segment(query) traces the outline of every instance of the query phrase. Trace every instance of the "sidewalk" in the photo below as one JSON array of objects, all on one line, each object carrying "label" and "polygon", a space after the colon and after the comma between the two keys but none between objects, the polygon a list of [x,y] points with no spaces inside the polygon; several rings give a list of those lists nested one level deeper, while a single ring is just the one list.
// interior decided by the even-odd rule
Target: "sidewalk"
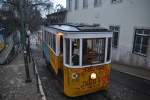
[{"label": "sidewalk", "polygon": [[24,62],[22,54],[20,54],[8,65],[6,65],[0,66],[0,100],[41,100],[41,95],[38,93],[37,92],[36,80],[35,76],[33,72],[33,67],[31,62],[29,66],[30,72],[30,74],[32,81],[31,83],[25,83],[26,76],[25,71]]},{"label": "sidewalk", "polygon": [[147,80],[150,80],[150,70],[143,68],[142,68],[131,66],[124,65],[116,63],[112,63],[112,69],[125,73],[138,77],[143,78]]}]

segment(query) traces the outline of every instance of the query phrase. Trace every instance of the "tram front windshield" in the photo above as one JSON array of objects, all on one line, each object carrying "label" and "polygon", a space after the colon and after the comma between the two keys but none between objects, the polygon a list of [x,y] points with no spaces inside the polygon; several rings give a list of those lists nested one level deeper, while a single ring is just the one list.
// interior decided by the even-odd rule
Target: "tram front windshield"
[{"label": "tram front windshield", "polygon": [[[110,54],[110,50],[105,50],[106,46],[110,46],[106,49],[110,49],[111,45],[106,45],[106,40],[106,38],[88,38],[86,39],[65,39],[65,46],[66,44],[65,49],[66,53],[65,56],[65,64],[73,66],[85,66],[89,65],[100,64],[105,62],[105,58],[106,54],[105,52],[107,52],[108,55],[107,55],[109,58],[108,54],[109,56]],[[107,43],[110,44],[111,44],[111,41],[108,41]]]},{"label": "tram front windshield", "polygon": [[97,64],[104,63],[105,57],[105,39],[101,38],[103,39],[83,39],[83,47],[82,52],[83,50],[82,55],[82,64],[84,65]]}]

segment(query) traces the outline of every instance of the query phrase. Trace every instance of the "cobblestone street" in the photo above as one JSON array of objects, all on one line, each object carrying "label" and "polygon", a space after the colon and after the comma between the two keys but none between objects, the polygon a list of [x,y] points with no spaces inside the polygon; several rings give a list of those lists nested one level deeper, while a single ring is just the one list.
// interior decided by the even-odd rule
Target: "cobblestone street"
[{"label": "cobblestone street", "polygon": [[150,0],[0,0],[0,100],[150,100],[150,11]]},{"label": "cobblestone street", "polygon": [[[123,73],[116,70],[112,69],[111,76],[111,81],[110,86],[108,92],[102,91],[95,93],[78,97],[72,98],[65,96],[60,90],[59,82],[58,81],[52,70],[46,65],[45,61],[42,56],[42,53],[40,49],[37,49],[33,51],[34,58],[37,65],[38,70],[40,78],[42,82],[42,85],[44,89],[44,92],[46,96],[47,100],[74,100],[149,100],[150,98],[150,81]],[[20,55],[14,59],[13,62],[8,65],[1,65],[0,68],[0,100],[41,100],[40,94],[38,93],[37,92],[36,82],[35,77],[33,72],[33,68],[30,64],[30,74],[32,79],[32,83],[25,83],[25,73],[24,68],[23,57]]]},{"label": "cobblestone street", "polygon": [[108,93],[103,92],[99,92],[88,95],[83,96],[74,98],[69,98],[64,95],[64,94],[59,91],[59,85],[57,79],[56,81],[56,77],[52,71],[47,67],[40,51],[39,51],[34,54],[37,62],[38,69],[44,90],[46,94],[48,100],[73,100],[71,99],[80,100],[149,100],[150,98],[150,81],[140,78],[123,73],[115,70],[112,70],[111,77],[111,81],[110,86],[108,92]]}]

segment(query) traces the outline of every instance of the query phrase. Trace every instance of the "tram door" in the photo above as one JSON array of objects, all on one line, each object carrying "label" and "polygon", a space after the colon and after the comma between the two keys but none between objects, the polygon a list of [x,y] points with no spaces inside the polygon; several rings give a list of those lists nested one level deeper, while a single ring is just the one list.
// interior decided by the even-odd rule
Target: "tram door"
[{"label": "tram door", "polygon": [[60,68],[58,78],[60,80],[60,84],[61,84],[60,90],[63,91],[63,88],[64,84],[63,86],[64,82],[63,77],[64,79],[63,75],[64,77],[63,72],[63,38],[62,34],[59,38],[60,40],[60,44],[59,42],[60,46],[60,52],[59,56],[60,54],[59,58],[60,56],[59,61],[59,65],[60,63],[59,68],[60,66],[59,70]]}]

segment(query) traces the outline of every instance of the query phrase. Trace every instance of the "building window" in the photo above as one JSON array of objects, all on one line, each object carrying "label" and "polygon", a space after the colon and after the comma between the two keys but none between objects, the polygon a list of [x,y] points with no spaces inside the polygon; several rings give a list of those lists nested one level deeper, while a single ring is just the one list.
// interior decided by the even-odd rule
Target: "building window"
[{"label": "building window", "polygon": [[88,0],[83,0],[83,8],[88,8]]},{"label": "building window", "polygon": [[68,10],[71,11],[72,5],[72,0],[68,0]]},{"label": "building window", "polygon": [[111,3],[114,4],[120,3],[124,0],[111,0]]},{"label": "building window", "polygon": [[94,0],[94,7],[97,7],[101,5],[101,0]]},{"label": "building window", "polygon": [[109,27],[112,32],[113,30],[113,36],[112,43],[112,47],[117,48],[118,46],[119,35],[120,31],[120,27],[118,26],[111,26]]},{"label": "building window", "polygon": [[79,7],[79,0],[75,0],[75,9],[76,11]]},{"label": "building window", "polygon": [[134,53],[146,56],[148,46],[148,42],[150,34],[150,29],[136,29],[135,32],[134,42],[133,49],[133,53]]}]

